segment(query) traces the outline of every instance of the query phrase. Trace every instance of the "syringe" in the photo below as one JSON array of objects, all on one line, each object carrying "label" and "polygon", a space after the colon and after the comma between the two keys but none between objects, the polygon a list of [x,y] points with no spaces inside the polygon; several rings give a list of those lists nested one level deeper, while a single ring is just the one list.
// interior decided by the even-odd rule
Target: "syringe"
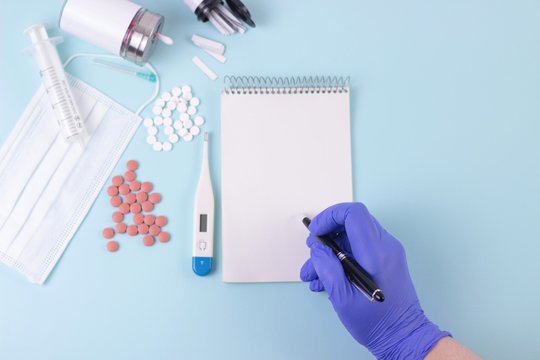
[{"label": "syringe", "polygon": [[45,24],[36,24],[26,29],[24,33],[30,36],[32,43],[31,49],[37,63],[44,86],[52,106],[63,136],[67,142],[72,142],[83,138],[85,133],[84,123],[74,99],[55,45],[62,40],[59,38],[49,38]]}]

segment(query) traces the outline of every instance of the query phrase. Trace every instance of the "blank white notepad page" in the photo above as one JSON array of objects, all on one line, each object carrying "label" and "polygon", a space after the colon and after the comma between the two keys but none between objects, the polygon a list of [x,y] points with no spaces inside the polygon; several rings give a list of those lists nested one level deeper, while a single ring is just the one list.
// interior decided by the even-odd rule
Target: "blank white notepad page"
[{"label": "blank white notepad page", "polygon": [[327,93],[281,94],[228,94],[223,92],[221,97],[222,165],[222,219],[223,281],[228,282],[260,282],[299,281],[299,270],[310,254],[305,242],[308,231],[301,222],[303,214],[313,216],[334,203],[353,201],[352,180],[349,103],[348,88],[345,92]]}]

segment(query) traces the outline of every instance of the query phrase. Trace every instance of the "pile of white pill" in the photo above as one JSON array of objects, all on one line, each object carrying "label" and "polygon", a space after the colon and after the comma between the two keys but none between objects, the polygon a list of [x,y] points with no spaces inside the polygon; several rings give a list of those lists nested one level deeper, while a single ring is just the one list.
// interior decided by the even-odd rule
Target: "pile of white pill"
[{"label": "pile of white pill", "polygon": [[[205,120],[202,116],[197,115],[197,108],[200,104],[200,98],[193,96],[191,87],[187,85],[180,87],[175,87],[169,92],[165,92],[155,101],[153,109],[154,118],[146,118],[143,122],[148,134],[147,141],[155,151],[171,151],[174,144],[178,143],[181,139],[186,142],[192,141],[194,136],[197,136],[201,131],[200,127],[204,124]],[[161,141],[162,139],[158,136],[161,128],[165,136],[165,141]],[[177,111],[179,113],[179,117],[173,120],[173,117]]]}]

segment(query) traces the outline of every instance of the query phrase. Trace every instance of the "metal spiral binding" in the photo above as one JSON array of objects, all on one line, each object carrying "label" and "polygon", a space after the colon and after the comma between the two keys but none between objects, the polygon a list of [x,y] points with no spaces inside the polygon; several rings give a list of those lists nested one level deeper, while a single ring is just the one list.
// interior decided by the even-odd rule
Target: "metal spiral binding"
[{"label": "metal spiral binding", "polygon": [[281,77],[238,76],[225,76],[223,93],[235,95],[240,94],[295,94],[318,93],[345,93],[349,92],[350,77],[327,76]]}]

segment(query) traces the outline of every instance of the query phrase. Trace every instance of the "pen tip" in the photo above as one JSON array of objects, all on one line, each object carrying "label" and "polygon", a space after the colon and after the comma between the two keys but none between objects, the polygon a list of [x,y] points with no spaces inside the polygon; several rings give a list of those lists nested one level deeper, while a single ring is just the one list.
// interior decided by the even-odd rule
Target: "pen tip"
[{"label": "pen tip", "polygon": [[375,301],[379,302],[383,302],[385,299],[385,298],[381,290],[377,290],[374,295],[373,297]]}]

